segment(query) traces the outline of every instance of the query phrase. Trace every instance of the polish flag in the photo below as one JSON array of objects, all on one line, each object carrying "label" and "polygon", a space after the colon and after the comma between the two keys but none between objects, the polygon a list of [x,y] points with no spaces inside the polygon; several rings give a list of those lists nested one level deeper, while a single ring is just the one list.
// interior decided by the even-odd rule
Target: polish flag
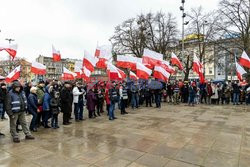
[{"label": "polish flag", "polygon": [[113,65],[114,64],[108,63],[107,66],[107,71],[109,79],[110,80],[118,80],[122,78],[122,76],[119,71],[118,68]]},{"label": "polish flag", "polygon": [[64,67],[63,66],[63,71],[62,78],[65,80],[74,80],[77,75],[76,73],[72,72],[66,68]]},{"label": "polish flag", "polygon": [[135,57],[129,55],[125,56],[121,55],[118,55],[117,58],[117,67],[125,68],[129,68],[133,70],[136,70],[136,61]]},{"label": "polish flag", "polygon": [[87,68],[89,71],[93,72],[95,67],[96,67],[96,64],[98,60],[99,59],[95,57],[90,55],[87,51],[84,51],[84,53],[83,66]]},{"label": "polish flag", "polygon": [[117,69],[121,76],[120,80],[121,79],[122,80],[126,79],[126,75],[124,71],[123,71],[118,68]]},{"label": "polish flag", "polygon": [[236,62],[236,61],[235,59],[236,67],[236,71],[238,79],[241,81],[243,80],[242,75],[246,74],[247,73],[241,65]]},{"label": "polish flag", "polygon": [[19,66],[15,68],[12,72],[7,75],[5,79],[6,82],[9,83],[15,80],[17,80],[20,76],[21,71],[21,67],[19,64]]},{"label": "polish flag", "polygon": [[166,71],[163,67],[159,66],[155,66],[154,71],[154,72],[153,76],[158,79],[160,79],[166,81],[169,79],[170,75],[170,73]]},{"label": "polish flag", "polygon": [[138,77],[139,78],[144,79],[148,79],[151,74],[152,74],[152,70],[151,70],[142,64],[141,63],[137,63],[136,66],[136,74]]},{"label": "polish flag", "polygon": [[130,71],[129,76],[130,79],[137,80],[139,79],[134,72]]},{"label": "polish flag", "polygon": [[155,66],[161,64],[161,63],[163,59],[163,55],[159,53],[152,51],[148,49],[144,49],[144,52],[142,58],[143,58],[142,60],[143,64],[149,64],[151,69]]},{"label": "polish flag", "polygon": [[43,64],[33,61],[35,62],[32,62],[31,68],[31,72],[35,73],[33,74],[41,75],[45,75],[46,73],[46,66],[43,65]]},{"label": "polish flag", "polygon": [[85,81],[89,81],[90,80],[91,72],[92,71],[90,71],[85,67],[83,67],[82,73],[82,77]]},{"label": "polish flag", "polygon": [[176,55],[172,52],[171,55],[171,62],[172,64],[177,66],[180,70],[183,70],[184,69],[182,64]]},{"label": "polish flag", "polygon": [[53,61],[56,62],[61,61],[61,56],[60,51],[56,50],[52,44],[52,53]]},{"label": "polish flag", "polygon": [[250,68],[250,59],[245,51],[244,50],[239,61],[240,64],[245,67]]},{"label": "polish flag", "polygon": [[15,45],[1,46],[0,47],[0,51],[3,51],[4,50],[9,53],[9,54],[12,58],[13,60],[15,58],[17,51],[17,44],[13,44]]},{"label": "polish flag", "polygon": [[79,79],[82,78],[82,69],[80,67],[76,66],[75,65],[74,71],[76,74],[77,76],[75,77]]},{"label": "polish flag", "polygon": [[161,65],[168,73],[173,74],[176,72],[174,68],[172,67],[168,61],[163,60]]},{"label": "polish flag", "polygon": [[106,69],[107,67],[107,61],[113,60],[112,59],[112,57],[111,46],[105,45],[101,46],[98,46],[96,49],[95,53],[95,57],[99,58],[98,59],[97,64],[96,62],[96,66],[97,68]]},{"label": "polish flag", "polygon": [[196,55],[194,52],[193,63],[193,71],[196,72],[199,76],[201,84],[202,83],[206,82],[205,81],[205,79],[203,73],[203,67]]}]

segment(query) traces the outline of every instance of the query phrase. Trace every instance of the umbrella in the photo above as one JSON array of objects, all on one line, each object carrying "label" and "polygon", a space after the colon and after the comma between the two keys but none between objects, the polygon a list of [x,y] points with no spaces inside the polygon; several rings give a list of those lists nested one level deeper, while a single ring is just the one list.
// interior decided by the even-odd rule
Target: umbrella
[{"label": "umbrella", "polygon": [[159,81],[151,80],[148,84],[148,88],[155,90],[158,89],[162,89],[163,87],[162,83]]}]

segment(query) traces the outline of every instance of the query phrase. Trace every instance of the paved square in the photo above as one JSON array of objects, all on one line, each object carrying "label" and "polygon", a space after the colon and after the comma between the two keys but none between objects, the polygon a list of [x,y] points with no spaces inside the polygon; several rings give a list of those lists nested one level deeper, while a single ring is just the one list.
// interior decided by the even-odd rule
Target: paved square
[{"label": "paved square", "polygon": [[[0,166],[20,167],[52,166],[89,167],[192,167],[198,166],[213,167],[250,167],[250,106],[214,106],[202,105],[194,107],[190,107],[183,105],[171,105],[163,103],[162,109],[140,107],[138,110],[127,110],[130,114],[122,116],[117,109],[116,114],[118,119],[110,122],[105,114],[93,120],[86,120],[82,122],[75,122],[69,126],[62,126],[58,130],[40,128],[38,133],[33,133],[36,138],[34,141],[26,141],[23,134],[20,133],[21,139],[21,143],[15,145],[12,141],[9,132],[9,121],[0,121],[1,132],[6,134],[5,138],[0,138]],[[30,120],[30,115],[26,117]]]}]

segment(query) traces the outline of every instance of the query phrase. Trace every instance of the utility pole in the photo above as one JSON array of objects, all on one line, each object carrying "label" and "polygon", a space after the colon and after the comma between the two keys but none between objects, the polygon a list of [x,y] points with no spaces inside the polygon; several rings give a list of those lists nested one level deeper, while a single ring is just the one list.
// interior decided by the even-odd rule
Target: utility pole
[{"label": "utility pole", "polygon": [[[12,70],[12,62],[10,54],[9,57],[9,74]],[[4,39],[7,40],[9,42],[9,46],[13,40],[14,41],[16,40],[9,38]]]}]

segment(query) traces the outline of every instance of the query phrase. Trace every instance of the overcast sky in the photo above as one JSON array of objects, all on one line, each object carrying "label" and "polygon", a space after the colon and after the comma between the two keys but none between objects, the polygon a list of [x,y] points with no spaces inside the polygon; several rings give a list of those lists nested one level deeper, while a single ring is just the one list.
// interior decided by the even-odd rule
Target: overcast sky
[{"label": "overcast sky", "polygon": [[[0,43],[7,43],[4,38],[12,38],[16,40],[13,42],[18,44],[17,56],[26,58],[31,61],[35,59],[40,54],[51,57],[52,43],[56,49],[60,50],[63,58],[75,58],[82,59],[83,55],[85,49],[93,54],[97,45],[109,44],[108,40],[112,35],[114,31],[114,27],[127,19],[135,16],[141,13],[161,11],[173,13],[177,19],[180,27],[181,15],[179,8],[181,4],[181,0],[0,0]],[[207,11],[213,10],[217,8],[219,0],[186,0],[185,7],[187,11],[194,7],[202,6]],[[0,54],[0,60],[8,58],[6,53],[2,51]]]}]

